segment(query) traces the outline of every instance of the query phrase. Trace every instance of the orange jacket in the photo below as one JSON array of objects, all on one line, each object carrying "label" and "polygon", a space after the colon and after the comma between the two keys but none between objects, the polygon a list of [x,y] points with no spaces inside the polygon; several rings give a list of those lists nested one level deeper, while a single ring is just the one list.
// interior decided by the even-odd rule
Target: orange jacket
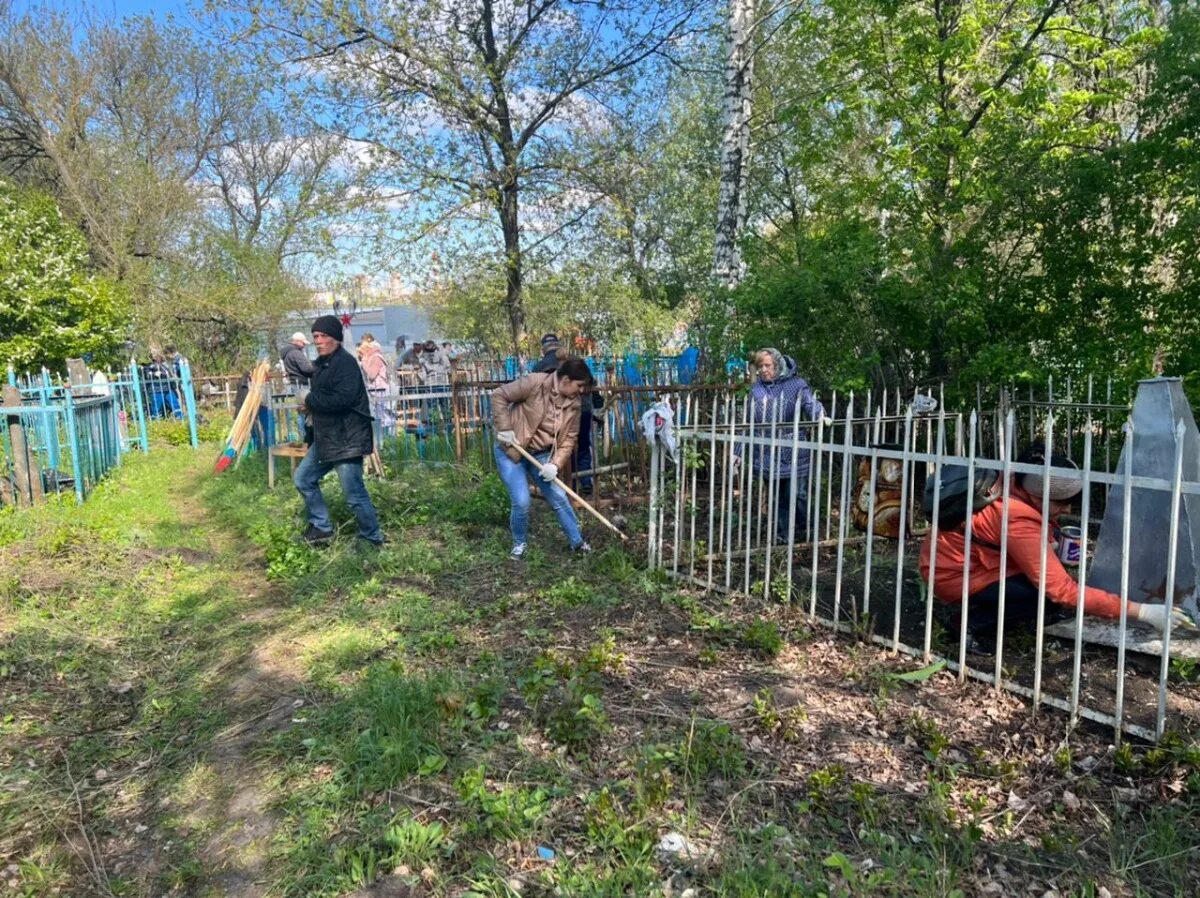
[{"label": "orange jacket", "polygon": [[[1025,493],[1015,486],[1010,495],[1007,551],[1008,555],[1007,576],[1022,574],[1036,586],[1039,582],[1042,516],[1041,511]],[[1003,503],[997,500],[973,516],[968,591],[971,596],[1000,580],[1000,550]],[[965,538],[964,528],[938,532],[934,594],[942,602],[961,604]],[[1077,605],[1078,583],[1064,568],[1052,548],[1048,548],[1046,559],[1046,595],[1052,602],[1073,608]],[[1094,587],[1084,587],[1084,613],[1107,618],[1119,618],[1121,604],[1118,596]],[[920,556],[920,569],[923,577],[928,583],[932,529],[923,541]]]}]

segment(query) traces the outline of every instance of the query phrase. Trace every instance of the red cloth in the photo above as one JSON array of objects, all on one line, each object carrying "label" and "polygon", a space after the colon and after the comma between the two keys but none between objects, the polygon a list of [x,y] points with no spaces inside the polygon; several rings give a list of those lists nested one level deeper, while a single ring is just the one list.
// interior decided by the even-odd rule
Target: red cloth
[{"label": "red cloth", "polygon": [[[1007,576],[1022,574],[1035,586],[1039,583],[1040,569],[1042,516],[1040,508],[1017,486],[1010,495],[1007,551],[1008,555]],[[972,540],[968,587],[969,594],[973,594],[999,581],[1001,557],[1000,550],[1003,502],[998,500],[975,514],[972,520]],[[934,586],[934,594],[941,602],[961,604],[965,540],[965,530],[939,531]],[[1046,557],[1046,594],[1052,602],[1073,608],[1077,605],[1078,583],[1065,569],[1050,547]],[[1084,608],[1086,614],[1109,618],[1120,617],[1120,597],[1094,587],[1085,587]],[[920,568],[923,578],[928,582],[933,530],[923,540],[920,556]]]}]

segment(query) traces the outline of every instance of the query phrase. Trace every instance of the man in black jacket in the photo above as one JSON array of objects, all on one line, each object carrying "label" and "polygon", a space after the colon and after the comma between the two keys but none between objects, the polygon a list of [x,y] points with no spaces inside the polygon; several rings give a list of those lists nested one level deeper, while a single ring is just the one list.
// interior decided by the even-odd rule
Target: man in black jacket
[{"label": "man in black jacket", "polygon": [[382,544],[384,538],[379,526],[376,512],[363,482],[363,457],[372,453],[374,446],[369,399],[357,361],[342,345],[343,329],[338,317],[326,314],[313,321],[312,332],[318,355],[312,376],[310,391],[302,398],[302,410],[311,416],[311,424],[306,440],[309,444],[308,453],[295,472],[293,480],[305,503],[308,526],[302,538],[311,545],[322,546],[334,538],[333,526],[320,487],[320,481],[330,470],[336,470],[346,499],[357,520],[359,537],[375,547]]},{"label": "man in black jacket", "polygon": [[541,340],[541,348],[544,355],[533,368],[533,373],[550,373],[556,371],[559,363],[557,356],[560,345],[557,335],[553,333],[546,333]]}]

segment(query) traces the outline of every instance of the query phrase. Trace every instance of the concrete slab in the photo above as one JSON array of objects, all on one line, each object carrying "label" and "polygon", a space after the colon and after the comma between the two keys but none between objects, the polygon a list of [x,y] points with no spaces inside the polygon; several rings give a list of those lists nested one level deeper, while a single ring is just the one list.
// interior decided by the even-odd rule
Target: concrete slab
[{"label": "concrete slab", "polygon": [[[1162,639],[1157,629],[1143,624],[1129,623],[1126,632],[1126,650],[1157,657],[1162,656]],[[1083,639],[1085,643],[1108,646],[1114,648],[1119,646],[1119,624],[1108,619],[1084,618]],[[1171,658],[1186,658],[1200,660],[1200,636],[1184,636],[1176,633],[1171,636]],[[1044,632],[1048,635],[1073,642],[1075,633],[1074,620],[1060,622],[1046,627]]]},{"label": "concrete slab", "polygon": [[[1179,378],[1156,378],[1140,381],[1133,407],[1133,440],[1122,449],[1116,472],[1124,472],[1126,452],[1133,451],[1132,469],[1133,475],[1173,479],[1177,425],[1183,423],[1183,481],[1200,482],[1200,435]],[[1161,603],[1165,599],[1170,523],[1170,491],[1134,487],[1131,497],[1131,539],[1129,565],[1129,598],[1139,602]],[[1184,495],[1181,505],[1175,587],[1175,603],[1197,618],[1200,593],[1200,496]],[[1124,486],[1116,483],[1110,490],[1087,583],[1113,593],[1120,592],[1122,534],[1124,522]]]}]

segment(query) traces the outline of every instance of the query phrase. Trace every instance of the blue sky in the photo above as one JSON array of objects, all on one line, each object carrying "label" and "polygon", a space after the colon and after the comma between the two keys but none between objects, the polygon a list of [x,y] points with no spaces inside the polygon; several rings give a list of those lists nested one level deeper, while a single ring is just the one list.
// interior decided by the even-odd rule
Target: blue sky
[{"label": "blue sky", "polygon": [[40,3],[35,0],[15,0],[13,5],[16,11],[21,12],[36,6],[48,6],[69,13],[76,12],[80,13],[89,12],[119,19],[127,16],[149,14],[162,18],[172,13],[179,19],[189,19],[187,0],[97,0],[97,2],[81,2],[69,0],[51,0],[47,3]]}]

